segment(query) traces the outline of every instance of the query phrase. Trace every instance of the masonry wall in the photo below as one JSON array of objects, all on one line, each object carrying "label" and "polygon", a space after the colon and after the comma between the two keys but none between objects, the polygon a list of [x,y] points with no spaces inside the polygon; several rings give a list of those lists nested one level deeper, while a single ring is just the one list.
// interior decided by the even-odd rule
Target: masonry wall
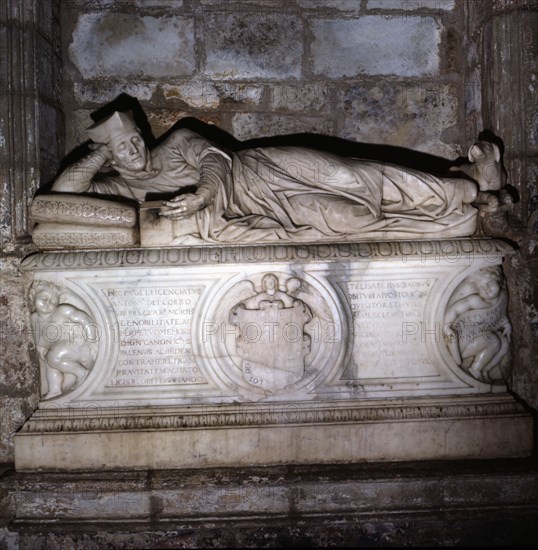
[{"label": "masonry wall", "polygon": [[64,9],[65,78],[68,150],[85,140],[84,128],[91,124],[90,112],[124,92],[138,99],[156,137],[182,118],[192,116],[218,126],[242,141],[267,136],[311,132],[355,140],[405,146],[454,159],[469,146],[463,123],[465,75],[461,72],[463,3],[450,0],[403,2],[396,0],[362,0],[326,1],[313,0],[225,1],[207,0],[137,1],[73,0]]},{"label": "masonry wall", "polygon": [[[2,33],[15,45],[14,33],[20,31],[36,38],[23,49],[34,61],[19,89],[12,86],[21,79],[9,72],[9,98],[28,98],[25,116],[15,102],[0,123],[10,125],[9,140],[2,142],[2,187],[0,193],[2,228],[0,311],[1,364],[0,373],[0,462],[12,462],[12,436],[37,404],[37,364],[27,336],[28,313],[17,263],[34,248],[28,240],[32,222],[27,215],[27,205],[38,183],[46,185],[60,168],[64,154],[74,153],[86,139],[84,129],[92,123],[91,113],[115,99],[125,106],[138,105],[146,112],[148,125],[155,138],[186,117],[194,117],[243,141],[277,135],[315,133],[347,140],[405,147],[451,159],[464,154],[482,129],[489,128],[505,140],[507,168],[520,197],[512,216],[509,238],[520,245],[520,251],[507,267],[511,295],[510,312],[514,326],[514,375],[511,387],[532,406],[538,407],[538,382],[534,358],[538,353],[538,316],[535,306],[538,284],[536,280],[536,169],[537,163],[535,73],[537,4],[532,0],[241,0],[7,0],[12,9],[0,20]],[[19,154],[30,142],[32,154]]]}]

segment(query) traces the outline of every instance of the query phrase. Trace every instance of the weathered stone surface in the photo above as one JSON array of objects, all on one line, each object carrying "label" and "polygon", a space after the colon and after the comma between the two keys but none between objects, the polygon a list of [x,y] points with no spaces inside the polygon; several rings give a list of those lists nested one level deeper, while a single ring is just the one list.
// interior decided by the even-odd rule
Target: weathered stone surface
[{"label": "weathered stone surface", "polygon": [[218,107],[220,100],[218,92],[214,83],[202,81],[191,81],[184,84],[176,85],[163,84],[162,89],[166,99],[177,98],[186,103],[190,106],[196,108],[214,108]]},{"label": "weathered stone surface", "polygon": [[18,533],[12,532],[8,528],[0,528],[0,546],[8,550],[19,550],[19,537]]},{"label": "weathered stone surface", "polygon": [[327,7],[330,10],[337,10],[345,12],[360,12],[362,8],[361,6],[361,2],[357,0],[297,0],[299,7],[310,10],[310,15],[312,11],[320,12],[323,11],[328,12]]},{"label": "weathered stone surface", "polygon": [[[242,11],[242,6],[247,6],[256,8],[260,8],[260,0],[241,0],[240,3],[230,7],[231,2],[229,3],[223,3],[222,0],[200,0],[200,5],[209,7],[216,6],[219,10],[234,11]],[[272,9],[281,7],[285,4],[285,0],[262,0],[263,7],[268,7]]]},{"label": "weathered stone surface", "polygon": [[229,82],[201,81],[196,81],[183,84],[163,84],[162,89],[166,100],[172,102],[177,99],[186,103],[193,108],[204,109],[214,109],[238,104],[251,105],[257,105],[261,102],[265,89],[263,85],[256,85],[244,83]]},{"label": "weathered stone surface", "polygon": [[57,14],[55,8],[54,3],[49,1],[38,2],[36,6],[37,10],[37,15],[36,22],[41,32],[47,39],[52,41],[54,36],[54,25],[58,23],[56,16]]},{"label": "weathered stone surface", "polygon": [[447,158],[455,158],[461,154],[463,136],[451,136],[447,143],[442,143],[443,133],[457,125],[457,112],[458,106],[457,91],[455,87],[434,82],[417,85],[390,83],[386,82],[374,85],[352,85],[342,95],[342,110],[345,115],[342,136],[352,140],[381,143],[408,147]]},{"label": "weathered stone surface", "polygon": [[[171,128],[172,126],[183,118],[192,116],[191,112],[181,110],[163,109],[156,109],[147,112],[147,118],[154,136],[158,138]],[[216,113],[209,115],[203,115],[199,113],[196,116],[197,119],[208,124],[214,124],[220,127],[221,121],[220,114]]]},{"label": "weathered stone surface", "polygon": [[179,9],[183,7],[184,0],[64,0],[62,3],[72,8],[75,8],[79,10],[96,10],[106,8],[128,8],[132,6],[142,9],[161,8]]},{"label": "weathered stone surface", "polygon": [[[37,396],[33,397],[10,397],[3,394],[0,398],[0,462],[6,463],[14,460],[13,437],[33,411],[37,403]],[[2,388],[2,392],[6,391]]]},{"label": "weathered stone surface", "polygon": [[517,9],[526,8],[536,9],[536,0],[493,0],[491,3],[494,12],[499,13],[506,11]]},{"label": "weathered stone surface", "polygon": [[[45,182],[48,183],[54,178],[58,170],[58,160],[64,155],[63,142],[56,137],[65,134],[64,119],[62,111],[48,102],[38,101],[39,117],[40,155],[42,160],[41,175],[41,183]],[[28,190],[34,194],[39,184],[33,189]]]},{"label": "weathered stone surface", "polygon": [[83,143],[84,143],[89,139],[85,130],[92,125],[93,121],[91,117],[92,109],[78,109],[71,112],[70,117],[66,125],[66,150],[69,151]]},{"label": "weathered stone surface", "polygon": [[259,113],[238,113],[233,116],[232,121],[232,132],[235,137],[240,140],[245,140],[276,135],[283,135],[307,132],[323,134],[334,134],[334,122],[324,117],[288,115],[276,115]]},{"label": "weathered stone surface", "polygon": [[105,81],[99,80],[95,81],[75,82],[73,88],[75,99],[78,103],[83,104],[92,103],[101,105],[113,99],[123,93],[130,95],[141,101],[150,101],[157,88],[157,82],[116,81],[106,80]]},{"label": "weathered stone surface", "polygon": [[409,76],[435,75],[439,69],[439,60],[440,28],[433,17],[407,17],[403,19],[390,19],[380,16],[367,16],[362,18],[349,20],[334,20],[317,19],[310,24],[314,39],[311,47],[313,71],[317,74],[323,74],[332,78],[355,76],[361,74]]},{"label": "weathered stone surface", "polygon": [[276,78],[299,77],[301,72],[301,61],[303,53],[303,43],[301,38],[302,26],[300,19],[294,16],[283,19],[276,14],[259,15],[213,14],[207,16],[204,21],[206,57],[204,73],[218,79]]},{"label": "weathered stone surface", "polygon": [[293,82],[279,84],[271,87],[271,99],[270,104],[272,110],[283,110],[298,111],[302,110],[325,111],[325,112],[334,106],[334,85],[323,80],[310,82],[300,84]]},{"label": "weathered stone surface", "polygon": [[367,5],[368,9],[402,10],[406,11],[427,10],[443,11],[446,10],[453,10],[455,6],[455,0],[368,0]]},{"label": "weathered stone surface", "polygon": [[125,5],[125,0],[68,0],[65,3],[67,8],[83,10],[96,10],[105,8],[109,8],[115,5]]},{"label": "weathered stone surface", "polygon": [[112,75],[130,77],[165,77],[171,74],[180,75],[189,75],[195,70],[194,49],[194,35],[193,20],[180,17],[168,18],[119,13],[101,12],[80,15],[73,36],[73,40],[69,48],[69,52],[71,59],[84,78],[106,77]]},{"label": "weathered stone surface", "polygon": [[[24,239],[30,228],[26,205],[28,196],[34,194],[41,176],[51,168],[50,161],[57,162],[53,152],[42,158],[41,153],[46,147],[41,148],[39,129],[40,110],[44,101],[58,107],[54,103],[58,97],[56,93],[60,79],[55,72],[57,60],[55,45],[58,38],[54,5],[39,8],[35,2],[25,2],[21,0],[11,0],[2,4],[0,10],[0,49],[3,53],[0,59],[0,72],[3,76],[2,94],[5,100],[0,103],[0,164],[2,171],[0,210],[2,217],[0,224],[0,233],[2,245],[13,239]],[[39,30],[36,22],[41,14],[52,15],[53,25],[42,29],[44,37]],[[62,144],[62,135],[55,135],[55,144]]]},{"label": "weathered stone surface", "polygon": [[183,7],[184,0],[134,0],[135,6],[143,9],[150,8],[163,8],[175,10]]},{"label": "weathered stone surface", "polygon": [[524,240],[520,239],[521,248],[519,253],[508,262],[507,273],[511,287],[514,291],[514,295],[509,304],[511,316],[515,319],[528,319],[528,322],[522,323],[514,335],[514,345],[513,357],[514,369],[512,375],[511,388],[532,407],[538,408],[538,396],[535,390],[538,385],[538,372],[532,360],[529,364],[528,358],[533,356],[533,351],[538,344],[538,308],[535,297],[538,296],[538,261],[537,257],[538,245],[536,237],[538,225],[538,217],[536,213],[531,220],[531,225],[534,229],[534,234]]},{"label": "weathered stone surface", "polygon": [[225,82],[217,82],[215,85],[221,99],[224,104],[233,104],[258,105],[262,102],[265,92],[265,86],[262,84],[239,83]]},{"label": "weathered stone surface", "polygon": [[34,409],[38,399],[38,379],[35,366],[29,352],[32,347],[27,321],[29,313],[25,293],[26,289],[17,270],[20,258],[14,255],[4,255],[0,260],[0,348],[2,352],[0,374],[0,463],[13,461],[13,435],[21,426]]},{"label": "weathered stone surface", "polygon": [[54,64],[54,52],[52,44],[47,40],[40,36],[37,36],[37,46],[39,50],[41,58],[41,62],[37,66],[37,80],[40,93],[46,97],[52,98],[55,79],[57,75],[54,72],[56,68]]},{"label": "weathered stone surface", "polygon": [[[108,547],[118,548],[299,547],[323,547],[430,546],[471,544],[478,546],[533,545],[538,534],[537,466],[532,460],[433,463],[387,464],[222,469],[94,474],[16,474],[9,472],[0,479],[0,490],[9,495],[17,506],[12,512],[15,520],[5,538],[14,542],[13,548],[35,548],[54,549],[68,545],[86,550]],[[100,521],[104,516],[114,521],[108,524]]]}]

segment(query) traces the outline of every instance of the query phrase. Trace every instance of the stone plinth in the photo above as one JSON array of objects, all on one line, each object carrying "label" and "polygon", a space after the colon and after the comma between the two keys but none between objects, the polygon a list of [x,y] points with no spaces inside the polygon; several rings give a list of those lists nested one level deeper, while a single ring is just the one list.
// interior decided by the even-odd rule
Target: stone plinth
[{"label": "stone plinth", "polygon": [[4,512],[12,519],[8,530],[12,537],[18,536],[21,548],[57,548],[62,545],[86,549],[107,546],[114,548],[133,548],[284,547],[332,547],[421,546],[532,546],[536,539],[538,522],[538,466],[535,459],[452,461],[284,466],[175,471],[24,473],[6,472],[0,479],[0,493],[10,497]]},{"label": "stone plinth", "polygon": [[30,294],[35,306],[31,324],[40,359],[43,401],[15,439],[16,467],[20,470],[156,469],[367,461],[525,456],[532,450],[532,419],[506,391],[510,326],[506,313],[506,293],[499,265],[512,248],[493,238],[328,245],[138,249],[44,253],[28,257],[20,268],[34,279]]}]

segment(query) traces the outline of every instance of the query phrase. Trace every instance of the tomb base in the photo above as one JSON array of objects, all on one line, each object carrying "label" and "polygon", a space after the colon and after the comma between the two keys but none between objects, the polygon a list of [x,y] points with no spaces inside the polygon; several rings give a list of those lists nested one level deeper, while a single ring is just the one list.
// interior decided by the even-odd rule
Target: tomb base
[{"label": "tomb base", "polygon": [[[24,260],[21,269],[33,283],[30,295],[51,296],[56,309],[43,315],[37,306],[30,322],[40,361],[42,396],[37,410],[15,437],[15,467],[21,471],[132,470],[433,459],[514,457],[530,455],[533,444],[533,419],[507,391],[505,382],[510,366],[510,325],[507,315],[507,294],[500,264],[513,248],[497,239],[456,239],[448,241],[411,241],[292,246],[205,247],[38,253]],[[58,357],[79,360],[78,372],[58,361]]]},{"label": "tomb base", "polygon": [[371,461],[403,461],[408,460],[519,457],[532,453],[532,419],[522,406],[506,393],[492,396],[476,395],[361,402],[355,400],[338,403],[231,404],[164,408],[123,408],[103,409],[91,406],[75,409],[53,407],[36,411],[17,436],[15,461],[18,470],[96,470],[202,468]]},{"label": "tomb base", "polygon": [[187,548],[238,547],[242,548],[325,547],[436,547],[450,546],[493,547],[534,546],[538,535],[538,465],[536,459],[435,461],[258,467],[216,469],[102,472],[20,473],[0,470],[0,539],[15,547],[52,549],[70,547],[92,550],[96,548]]}]

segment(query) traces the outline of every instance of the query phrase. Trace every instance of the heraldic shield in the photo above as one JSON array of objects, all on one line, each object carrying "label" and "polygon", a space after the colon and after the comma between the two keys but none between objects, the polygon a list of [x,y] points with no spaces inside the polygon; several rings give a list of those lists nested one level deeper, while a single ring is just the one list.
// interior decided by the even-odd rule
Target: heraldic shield
[{"label": "heraldic shield", "polygon": [[[304,332],[305,325],[312,320],[312,314],[308,306],[302,301],[293,297],[290,293],[279,291],[278,280],[272,273],[265,276],[262,282],[263,290],[255,296],[241,302],[231,309],[230,321],[240,330],[236,339],[237,351],[242,360],[243,377],[249,384],[260,387],[267,391],[275,392],[297,382],[305,375],[305,358],[310,350],[310,337]],[[293,287],[293,282],[286,286]]]}]

